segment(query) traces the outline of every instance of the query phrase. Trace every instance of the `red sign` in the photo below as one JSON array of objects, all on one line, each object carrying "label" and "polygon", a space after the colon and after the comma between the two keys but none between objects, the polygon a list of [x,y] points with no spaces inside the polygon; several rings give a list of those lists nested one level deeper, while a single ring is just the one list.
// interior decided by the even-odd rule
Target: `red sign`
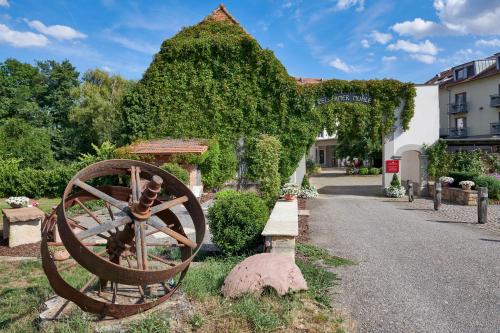
[{"label": "red sign", "polygon": [[399,171],[399,160],[386,160],[386,165],[385,172],[388,173],[398,173]]}]

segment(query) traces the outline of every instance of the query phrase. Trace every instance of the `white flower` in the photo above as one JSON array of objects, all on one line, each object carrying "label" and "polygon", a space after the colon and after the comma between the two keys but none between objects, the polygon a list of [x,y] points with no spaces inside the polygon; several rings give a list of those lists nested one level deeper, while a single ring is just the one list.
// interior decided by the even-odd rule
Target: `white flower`
[{"label": "white flower", "polygon": [[465,181],[460,181],[459,184],[460,186],[471,187],[475,185],[476,184],[472,181],[467,181],[467,180]]},{"label": "white flower", "polygon": [[404,186],[393,186],[385,188],[385,193],[387,197],[390,197],[399,198],[404,196],[406,192],[406,190]]},{"label": "white flower", "polygon": [[451,177],[449,177],[443,176],[439,178],[439,182],[444,183],[452,184],[454,181],[455,180]]},{"label": "white flower", "polygon": [[300,190],[298,197],[306,199],[313,198],[315,198],[319,195],[315,186],[310,185],[308,186],[303,186]]},{"label": "white flower", "polygon": [[295,196],[299,195],[300,191],[300,186],[296,184],[292,183],[287,183],[281,188],[280,192],[280,196],[283,196],[287,194],[290,195]]},{"label": "white flower", "polygon": [[10,198],[6,199],[6,203],[10,205],[20,206],[24,206],[28,205],[30,199],[24,196],[20,196],[22,197],[8,197]]}]

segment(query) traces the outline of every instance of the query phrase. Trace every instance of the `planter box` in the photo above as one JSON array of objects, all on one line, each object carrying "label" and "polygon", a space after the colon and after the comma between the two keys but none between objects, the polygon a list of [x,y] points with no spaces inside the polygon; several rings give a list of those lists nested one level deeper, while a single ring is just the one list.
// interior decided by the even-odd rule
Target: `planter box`
[{"label": "planter box", "polygon": [[[477,191],[473,190],[464,190],[460,188],[450,187],[442,187],[442,200],[461,205],[467,205],[472,206],[477,205]],[[434,183],[429,183],[428,188],[429,186],[429,193],[431,197],[434,197],[435,187]]]}]

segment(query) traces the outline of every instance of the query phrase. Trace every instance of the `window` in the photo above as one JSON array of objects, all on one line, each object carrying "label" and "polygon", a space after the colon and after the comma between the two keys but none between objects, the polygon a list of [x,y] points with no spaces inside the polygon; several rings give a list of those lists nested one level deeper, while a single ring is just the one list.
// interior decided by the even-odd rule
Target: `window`
[{"label": "window", "polygon": [[324,149],[320,149],[319,152],[319,164],[323,165],[324,163],[325,165],[325,151]]},{"label": "window", "polygon": [[455,118],[455,128],[458,129],[465,129],[466,127],[466,119],[465,117]]},{"label": "window", "polygon": [[464,92],[455,95],[455,104],[458,105],[462,105],[466,104],[466,93]]},{"label": "window", "polygon": [[467,72],[466,68],[463,68],[456,70],[456,80],[461,80],[466,78],[467,76]]}]

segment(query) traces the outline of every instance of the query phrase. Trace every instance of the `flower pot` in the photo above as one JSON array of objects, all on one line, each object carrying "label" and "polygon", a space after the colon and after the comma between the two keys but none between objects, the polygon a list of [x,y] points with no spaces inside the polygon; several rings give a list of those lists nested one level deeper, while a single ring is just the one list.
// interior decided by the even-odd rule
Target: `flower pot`
[{"label": "flower pot", "polygon": [[24,206],[21,204],[10,203],[9,206],[10,204],[11,208],[21,208]]},{"label": "flower pot", "polygon": [[449,188],[450,186],[450,184],[445,182],[443,182],[442,185],[443,188]]},{"label": "flower pot", "polygon": [[467,185],[462,185],[462,189],[465,190],[471,190],[471,187],[473,186]]},{"label": "flower pot", "polygon": [[284,197],[285,200],[288,201],[293,201],[296,197],[295,195],[289,194],[285,194]]}]

